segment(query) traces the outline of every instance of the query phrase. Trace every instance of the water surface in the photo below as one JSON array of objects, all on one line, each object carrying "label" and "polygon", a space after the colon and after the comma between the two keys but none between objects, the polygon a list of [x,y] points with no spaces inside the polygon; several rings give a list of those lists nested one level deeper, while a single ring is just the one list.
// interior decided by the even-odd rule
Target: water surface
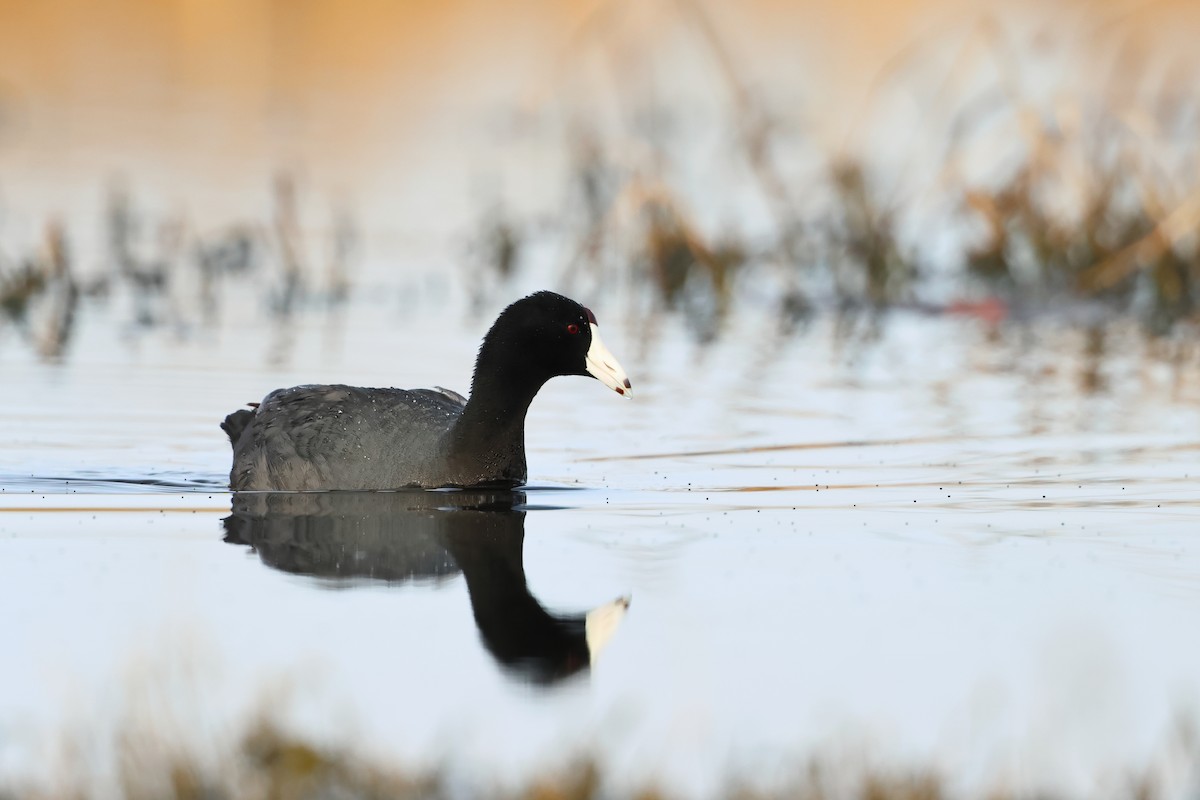
[{"label": "water surface", "polygon": [[269,325],[193,339],[127,341],[103,315],[90,315],[67,363],[45,366],[14,345],[1,350],[6,385],[0,405],[0,604],[7,610],[0,673],[0,768],[10,774],[33,770],[64,729],[114,730],[136,714],[159,715],[197,736],[216,735],[268,701],[302,732],[327,740],[352,740],[390,762],[447,763],[478,780],[516,781],[590,751],[628,785],[655,779],[684,792],[712,793],[734,772],[767,782],[789,776],[809,756],[868,752],[885,762],[942,768],[956,784],[1052,787],[1085,794],[1162,750],[1174,720],[1200,700],[1200,551],[1196,481],[1200,466],[1200,392],[1194,377],[1119,351],[1104,363],[1098,392],[1068,335],[1038,348],[991,340],[968,323],[900,316],[877,344],[840,346],[823,326],[785,341],[766,323],[744,318],[721,344],[702,350],[667,323],[652,335],[614,319],[605,337],[634,380],[636,400],[624,403],[587,379],[557,379],[538,396],[527,424],[531,485],[522,491],[232,496],[224,489],[229,447],[216,425],[226,412],[279,386],[318,381],[465,389],[473,355],[487,320],[421,308],[399,321],[385,307],[368,306],[334,331],[322,325],[295,330],[289,359],[272,358]]}]

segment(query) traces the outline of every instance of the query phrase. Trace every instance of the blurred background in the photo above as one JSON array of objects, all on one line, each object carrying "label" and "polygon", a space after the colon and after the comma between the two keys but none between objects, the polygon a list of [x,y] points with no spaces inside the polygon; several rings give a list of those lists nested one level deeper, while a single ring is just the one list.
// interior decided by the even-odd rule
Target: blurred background
[{"label": "blurred background", "polygon": [[[856,314],[896,307],[979,316],[986,323],[1047,312],[1092,326],[1129,316],[1157,337],[1194,318],[1198,272],[1197,51],[1200,11],[1192,3],[1138,0],[1042,3],[906,2],[645,2],[271,2],[267,0],[122,0],[99,5],[55,0],[4,4],[0,29],[0,283],[6,316],[19,324],[33,298],[67,274],[82,297],[128,292],[142,295],[136,316],[147,325],[214,319],[225,283],[259,282],[264,309],[287,310],[381,284],[412,298],[414,277],[433,274],[479,299],[516,279],[500,296],[547,283],[583,293],[616,288],[637,308],[681,308],[698,338],[715,338],[729,309],[747,304],[790,328],[820,310]],[[53,358],[69,334],[44,321],[36,347]],[[175,296],[170,312],[155,306],[157,295]]]}]

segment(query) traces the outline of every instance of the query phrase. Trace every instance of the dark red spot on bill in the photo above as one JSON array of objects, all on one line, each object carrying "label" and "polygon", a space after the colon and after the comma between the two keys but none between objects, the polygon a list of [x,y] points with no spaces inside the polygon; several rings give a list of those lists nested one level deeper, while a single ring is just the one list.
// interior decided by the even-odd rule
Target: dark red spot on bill
[{"label": "dark red spot on bill", "polygon": [[593,325],[599,325],[594,314],[590,309],[585,307],[584,309],[589,323]]}]

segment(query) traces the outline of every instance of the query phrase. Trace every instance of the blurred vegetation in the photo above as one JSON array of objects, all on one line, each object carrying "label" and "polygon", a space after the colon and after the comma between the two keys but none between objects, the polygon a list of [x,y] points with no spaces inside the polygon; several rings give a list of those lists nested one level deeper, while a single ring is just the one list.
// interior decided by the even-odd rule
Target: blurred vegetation
[{"label": "blurred vegetation", "polygon": [[[263,298],[262,306],[277,328],[273,357],[282,359],[296,316],[306,310],[338,311],[348,299],[353,270],[361,254],[357,225],[346,209],[334,207],[331,221],[324,229],[327,248],[323,254],[306,235],[300,222],[295,177],[281,172],[271,190],[273,210],[271,221],[243,220],[216,230],[195,230],[184,217],[148,214],[139,208],[129,187],[120,179],[111,181],[103,214],[105,249],[99,269],[90,270],[85,280],[69,246],[67,229],[59,219],[46,223],[43,246],[28,255],[10,260],[0,249],[0,323],[11,323],[45,360],[58,361],[66,354],[82,300],[114,306],[129,338],[162,332],[184,339],[218,323],[229,295],[221,287],[257,288]],[[317,267],[324,260],[324,276]]]},{"label": "blurred vegetation", "polygon": [[57,220],[47,224],[42,248],[13,265],[0,258],[0,320],[11,322],[42,358],[52,361],[60,360],[72,335],[81,288],[71,271],[71,259],[63,226]]},{"label": "blurred vegetation", "polygon": [[[653,25],[635,22],[636,4],[600,3],[581,21],[537,110],[539,124],[517,127],[513,136],[552,134],[566,156],[559,204],[547,211],[522,213],[501,197],[489,205],[470,234],[463,280],[475,309],[508,294],[538,253],[554,252],[560,287],[588,295],[602,286],[620,285],[645,323],[662,310],[679,315],[702,343],[717,339],[733,311],[775,314],[782,332],[796,331],[822,311],[874,331],[892,310],[972,316],[987,326],[1044,319],[1095,328],[1134,319],[1150,337],[1189,336],[1200,323],[1200,95],[1191,87],[1194,63],[1113,22],[1068,36],[1052,13],[1039,25],[978,12],[977,22],[917,39],[880,73],[856,128],[836,146],[820,142],[820,110],[797,100],[803,76],[755,77],[752,54],[740,52],[719,15],[737,12],[693,0],[655,4]],[[221,284],[259,279],[268,312],[283,327],[302,311],[338,309],[349,297],[362,236],[344,210],[320,227],[328,253],[319,256],[300,213],[295,177],[281,172],[272,187],[269,219],[245,220],[218,231],[196,231],[183,219],[141,215],[127,187],[113,185],[105,214],[110,267],[87,287],[74,278],[63,226],[48,225],[46,254],[8,261],[0,255],[0,312],[49,359],[62,357],[79,299],[126,291],[132,298],[131,326],[185,334],[220,318]],[[702,101],[686,92],[697,65],[704,71]],[[706,104],[715,129],[697,131],[695,106]],[[897,97],[919,109],[907,118],[890,114]],[[54,288],[60,295],[49,310],[32,310]],[[706,135],[717,140],[707,151],[697,145]]]},{"label": "blurred vegetation", "polygon": [[[411,768],[365,755],[351,747],[320,744],[290,733],[269,715],[259,715],[244,730],[213,750],[198,742],[179,744],[151,725],[119,732],[112,764],[78,755],[54,774],[0,784],[0,800],[82,800],[93,797],[116,797],[132,800],[378,800],[459,798],[483,796],[513,800],[594,800],[625,797],[653,800],[682,796],[666,787],[626,788],[595,759],[582,757],[511,787],[481,783],[480,776],[457,774],[445,767]],[[741,800],[771,800],[776,797],[809,800],[939,800],[979,797],[994,800],[1059,797],[1042,791],[997,788],[984,792],[964,792],[932,769],[879,768],[857,758],[799,760],[792,775],[768,789],[743,779],[731,778],[718,795]],[[1194,739],[1181,728],[1164,762],[1153,769],[1108,783],[1102,797],[1135,800],[1190,796],[1200,788],[1200,756]]]},{"label": "blurred vegetation", "polygon": [[[571,117],[566,148],[574,157],[564,192],[570,201],[557,235],[568,244],[567,279],[612,277],[614,263],[623,265],[634,292],[651,294],[658,308],[680,311],[703,341],[717,337],[727,313],[767,290],[784,329],[793,329],[815,310],[871,318],[893,309],[976,316],[987,324],[1049,317],[1093,325],[1133,318],[1155,337],[1200,323],[1200,95],[1191,90],[1188,66],[1120,28],[1077,37],[1043,29],[1029,33],[987,15],[965,32],[916,42],[879,77],[873,103],[882,110],[898,95],[929,108],[902,133],[913,140],[929,139],[939,155],[929,159],[926,146],[880,151],[879,139],[894,122],[882,112],[863,114],[862,146],[814,150],[812,131],[787,125],[788,108],[767,101],[703,4],[683,1],[638,52],[622,26],[620,7],[607,4],[582,26],[574,47],[582,66],[589,47],[608,54],[609,79],[622,89],[610,110],[574,105],[575,84],[565,78],[561,103]],[[714,204],[680,177],[701,171],[690,126],[669,122],[676,109],[630,77],[626,59],[660,67],[679,52],[656,53],[662,41],[681,39],[709,67],[713,93],[721,94],[722,141],[733,145],[720,155],[730,176],[727,193],[750,198],[762,210],[751,222],[707,222],[701,212]],[[552,235],[529,224],[522,245]],[[945,77],[945,51],[955,52],[951,78]],[[1097,51],[1109,59],[1096,67]]]},{"label": "blurred vegetation", "polygon": [[[1128,137],[1115,120],[1095,120],[1088,140],[1072,141],[1071,134],[1045,124],[1036,127],[1031,156],[996,188],[963,188],[965,209],[983,223],[984,233],[966,252],[966,267],[987,286],[1014,299],[1071,296],[1101,301],[1114,310],[1137,316],[1152,334],[1168,334],[1177,323],[1196,320],[1197,303],[1200,299],[1200,238],[1196,237],[1200,214],[1200,184],[1180,196],[1156,179],[1142,140]],[[1071,198],[1064,209],[1062,197]]]}]

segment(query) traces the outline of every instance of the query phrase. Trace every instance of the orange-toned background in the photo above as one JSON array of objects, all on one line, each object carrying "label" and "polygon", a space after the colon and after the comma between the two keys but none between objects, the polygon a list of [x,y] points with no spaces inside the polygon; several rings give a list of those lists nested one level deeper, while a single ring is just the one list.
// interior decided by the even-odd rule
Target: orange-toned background
[{"label": "orange-toned background", "polygon": [[[298,168],[330,193],[391,191],[401,199],[390,213],[403,214],[436,198],[470,192],[473,172],[490,159],[488,122],[505,110],[540,110],[548,99],[587,107],[592,92],[621,69],[658,75],[686,35],[688,2],[673,0],[551,0],[415,2],[387,0],[0,0],[0,188],[9,203],[41,209],[70,204],[62,189],[120,172],[165,197],[188,195],[198,207],[237,213],[241,196],[250,208],[262,205],[267,177],[280,167]],[[997,14],[1033,13],[1049,20],[1046,30],[1085,40],[1097,51],[1138,42],[1150,51],[1177,40],[1189,51],[1200,27],[1200,2],[1101,0],[1023,5],[943,0],[857,0],[835,4],[814,0],[701,3],[749,86],[766,90],[772,101],[835,141],[858,118],[870,94],[906,49]],[[684,62],[657,83],[664,95],[693,67]],[[696,79],[701,91],[725,91],[710,73]],[[609,66],[597,69],[596,42],[603,41]],[[606,71],[607,80],[578,82]]]}]

